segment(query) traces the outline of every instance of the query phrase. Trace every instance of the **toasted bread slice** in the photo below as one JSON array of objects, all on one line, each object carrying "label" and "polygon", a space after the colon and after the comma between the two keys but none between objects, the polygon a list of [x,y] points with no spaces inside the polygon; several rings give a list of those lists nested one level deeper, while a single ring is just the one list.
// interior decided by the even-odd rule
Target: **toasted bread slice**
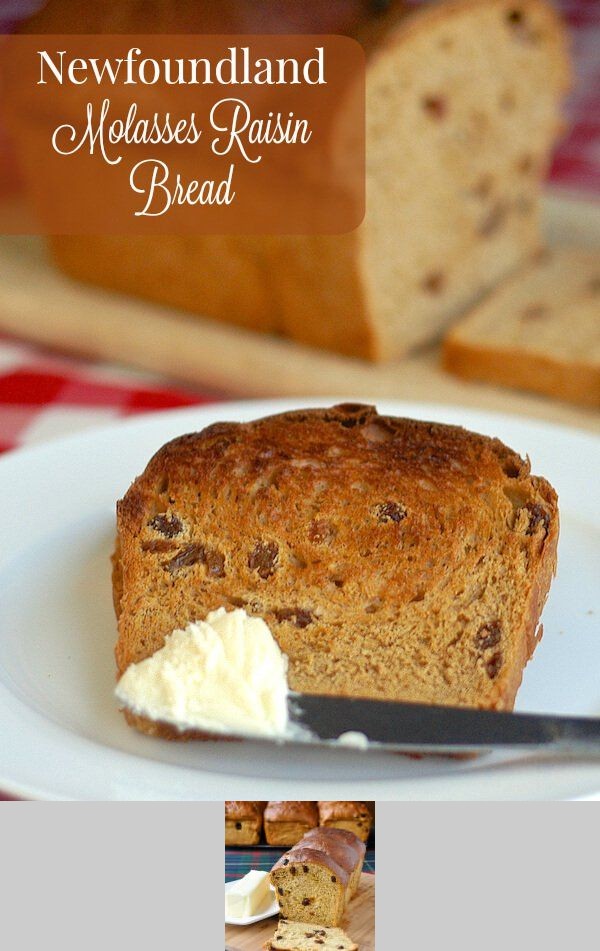
[{"label": "toasted bread slice", "polygon": [[[113,566],[119,630],[116,654],[119,673],[162,647],[167,634],[219,607],[241,607],[264,618],[289,660],[289,686],[296,691],[511,710],[526,662],[535,647],[538,622],[555,567],[558,527],[556,494],[546,480],[530,475],[529,464],[499,441],[452,426],[380,416],[373,407],[349,403],[331,408],[289,412],[248,423],[221,423],[171,441],[158,452],[118,505],[118,542]],[[129,720],[143,731],[165,736],[180,736],[173,728],[132,716]]]},{"label": "toasted bread slice", "polygon": [[537,392],[589,407],[600,408],[600,251],[564,249],[545,252],[532,266],[517,274],[501,286],[453,328],[445,339],[444,360],[445,367],[460,376]]}]

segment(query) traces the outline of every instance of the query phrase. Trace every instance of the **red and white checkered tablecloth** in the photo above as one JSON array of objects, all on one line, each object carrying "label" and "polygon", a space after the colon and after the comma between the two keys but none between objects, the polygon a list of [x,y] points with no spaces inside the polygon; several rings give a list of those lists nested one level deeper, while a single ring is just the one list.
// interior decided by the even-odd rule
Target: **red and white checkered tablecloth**
[{"label": "red and white checkered tablecloth", "polygon": [[50,354],[34,346],[0,336],[0,452],[36,443],[95,426],[100,426],[134,414],[207,403],[225,396],[214,392],[187,390],[159,377],[102,363],[69,358]]}]

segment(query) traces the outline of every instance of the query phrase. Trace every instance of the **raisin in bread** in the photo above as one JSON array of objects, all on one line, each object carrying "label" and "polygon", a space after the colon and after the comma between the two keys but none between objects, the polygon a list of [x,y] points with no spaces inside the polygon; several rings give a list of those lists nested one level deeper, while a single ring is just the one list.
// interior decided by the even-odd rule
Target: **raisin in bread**
[{"label": "raisin in bread", "polygon": [[[119,634],[115,652],[119,673],[163,647],[167,634],[219,607],[241,607],[264,618],[289,662],[290,688],[302,692],[511,709],[526,663],[536,644],[539,619],[555,567],[558,527],[556,494],[544,479],[531,475],[529,463],[498,441],[457,427],[379,415],[374,407],[346,403],[337,407],[289,412],[248,423],[221,423],[167,443],[154,457],[117,506],[118,535],[113,575]],[[143,731],[168,737],[180,736],[175,729],[129,714],[129,720]]]},{"label": "raisin in bread", "polygon": [[[107,287],[257,330],[281,333],[304,343],[374,360],[391,359],[438,335],[449,322],[539,248],[539,210],[541,186],[561,123],[560,104],[570,78],[564,31],[551,5],[543,0],[450,0],[409,9],[398,3],[378,21],[365,23],[361,36],[366,52],[366,212],[363,224],[349,234],[332,236],[158,236],[58,236],[50,239],[56,263],[70,275]],[[130,32],[143,31],[144,19],[130,7]]]},{"label": "raisin in bread", "polygon": [[272,937],[263,947],[263,951],[359,951],[358,945],[354,942],[339,928],[314,928],[301,922],[283,921],[279,922],[276,932]]},{"label": "raisin in bread", "polygon": [[263,823],[263,813],[266,803],[258,801],[225,801],[225,845],[254,845],[260,842]]},{"label": "raisin in bread", "polygon": [[339,865],[350,874],[347,893],[347,901],[355,894],[359,887],[366,847],[363,841],[356,835],[348,830],[330,827],[317,827],[306,833],[301,840],[301,845],[312,848],[322,849],[332,856]]},{"label": "raisin in bread", "polygon": [[347,870],[341,867],[329,853],[320,848],[305,847],[300,844],[284,854],[274,866],[270,874],[271,882],[276,892],[281,914],[286,919],[300,921],[320,925],[337,926],[341,923],[349,896],[348,889],[350,876]]},{"label": "raisin in bread", "polygon": [[269,801],[264,814],[264,821],[265,837],[268,844],[273,845],[289,846],[297,843],[307,831],[319,825],[319,812],[315,802],[303,801]]},{"label": "raisin in bread", "polygon": [[467,379],[476,379],[537,392],[591,407],[600,408],[600,251],[563,249],[544,252],[537,262],[502,285],[451,330],[444,343],[444,364],[447,369]]},{"label": "raisin in bread", "polygon": [[319,801],[318,805],[319,815],[319,822],[320,826],[333,827],[349,830],[364,842],[368,839],[372,823],[371,813],[364,802],[346,801]]}]

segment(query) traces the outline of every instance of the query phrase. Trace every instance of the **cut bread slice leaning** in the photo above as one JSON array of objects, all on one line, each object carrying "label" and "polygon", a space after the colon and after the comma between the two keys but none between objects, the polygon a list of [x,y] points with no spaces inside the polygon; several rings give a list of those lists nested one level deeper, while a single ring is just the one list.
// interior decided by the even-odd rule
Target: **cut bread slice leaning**
[{"label": "cut bread slice leaning", "polygon": [[600,251],[572,249],[556,249],[542,254],[537,262],[515,275],[475,308],[450,331],[444,343],[444,366],[460,376],[537,392],[591,407],[600,408]]},{"label": "cut bread slice leaning", "polygon": [[[221,423],[165,444],[118,504],[118,540],[113,573],[119,632],[116,655],[119,672],[159,650],[170,632],[219,608],[241,608],[264,619],[289,661],[289,687],[304,692],[504,709],[512,708],[524,667],[535,648],[539,619],[555,567],[558,530],[557,495],[544,479],[531,475],[529,464],[499,441],[452,426],[381,416],[370,406],[347,404],[333,408],[290,412],[248,423]],[[146,732],[177,737],[171,727],[129,715],[130,722]]]}]

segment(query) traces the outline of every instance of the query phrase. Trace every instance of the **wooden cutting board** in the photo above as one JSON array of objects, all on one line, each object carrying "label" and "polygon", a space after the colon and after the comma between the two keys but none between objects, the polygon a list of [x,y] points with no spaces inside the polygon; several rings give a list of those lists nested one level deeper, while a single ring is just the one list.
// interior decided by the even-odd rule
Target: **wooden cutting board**
[{"label": "wooden cutting board", "polygon": [[[103,290],[66,278],[50,264],[42,238],[0,235],[0,330],[63,351],[112,361],[164,374],[178,381],[240,397],[340,397],[372,400],[393,398],[461,406],[519,414],[600,432],[600,413],[581,409],[543,397],[460,380],[441,370],[438,349],[433,347],[392,364],[375,365],[302,346],[287,340],[245,330]],[[547,231],[550,241],[600,247],[600,202],[554,199],[546,201]]]},{"label": "wooden cutting board", "polygon": [[[347,907],[345,916],[341,926],[352,939],[358,944],[360,951],[375,951],[375,875],[363,873],[358,891]],[[252,925],[243,927],[230,925],[225,925],[225,941],[228,951],[261,951],[264,943],[274,934],[278,918],[272,917]]]}]

